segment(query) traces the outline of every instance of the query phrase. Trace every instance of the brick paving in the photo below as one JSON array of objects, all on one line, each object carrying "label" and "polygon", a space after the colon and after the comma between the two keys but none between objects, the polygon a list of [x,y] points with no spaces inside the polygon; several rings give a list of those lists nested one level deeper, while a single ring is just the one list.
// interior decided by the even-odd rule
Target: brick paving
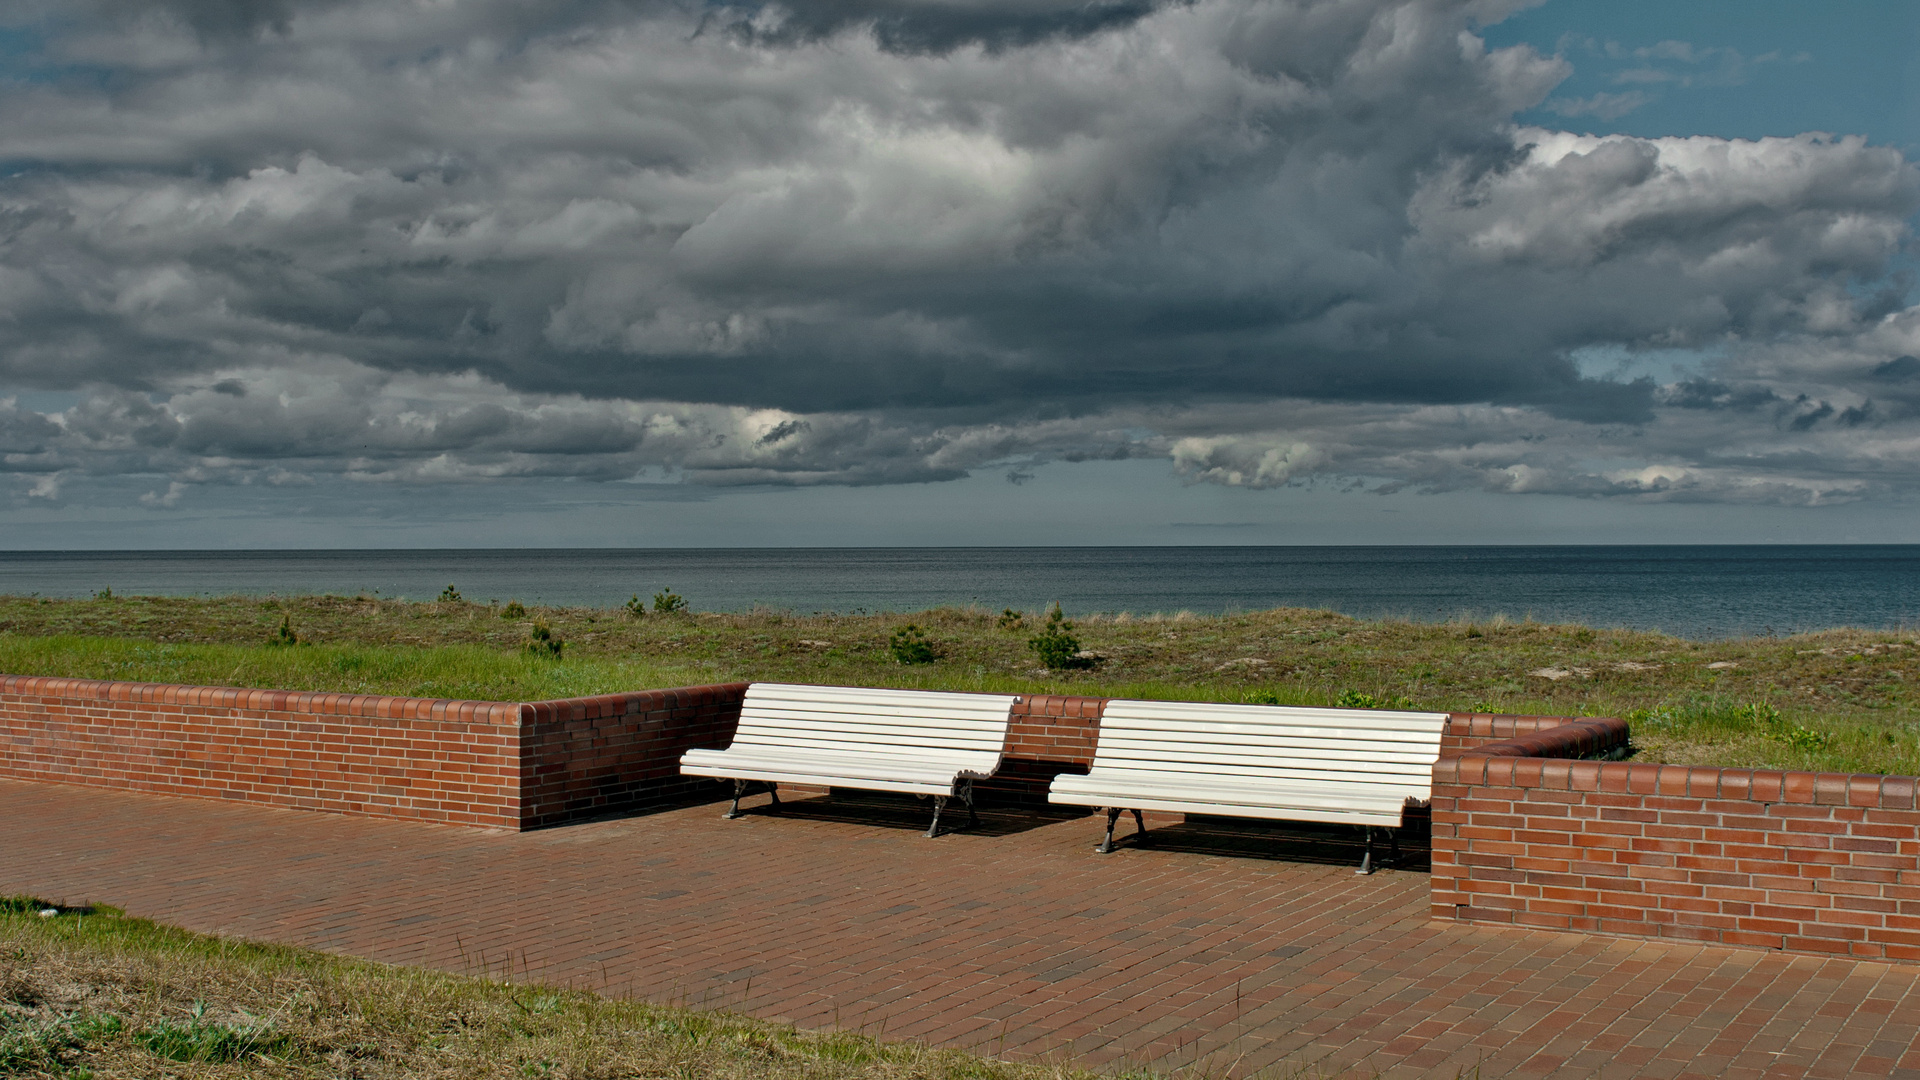
[{"label": "brick paving", "polygon": [[448,970],[540,979],[657,1001],[735,1010],[778,1021],[935,1042],[1006,1058],[1067,1057],[1098,1068],[1198,1069],[1210,1075],[1442,1077],[1920,1077],[1920,966],[1540,932],[1430,924],[1418,850],[1403,869],[1356,877],[1340,833],[1160,820],[1159,845],[1097,856],[1095,819],[989,813],[981,830],[926,840],[915,808],[806,799],[784,814],[722,821],[717,805],[702,805],[517,834],[0,780],[0,892],[110,905],[186,927]]}]

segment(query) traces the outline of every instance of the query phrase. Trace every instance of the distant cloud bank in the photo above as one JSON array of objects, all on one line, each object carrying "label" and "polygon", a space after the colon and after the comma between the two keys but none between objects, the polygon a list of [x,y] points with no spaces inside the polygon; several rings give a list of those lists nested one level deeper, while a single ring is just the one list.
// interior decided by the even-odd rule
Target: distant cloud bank
[{"label": "distant cloud bank", "polygon": [[[1185,482],[1259,489],[1318,480],[1372,490],[1480,490],[1644,500],[1812,504],[1911,494],[1920,481],[1920,319],[1904,269],[1920,175],[1897,151],[1827,134],[1747,141],[1580,136],[1514,124],[1566,78],[1568,63],[1523,47],[1489,50],[1475,31],[1511,6],[1480,0],[1114,0],[834,0],[793,3],[179,1],[16,6],[0,141],[0,452],[14,505],[80,500],[99,477],[150,477],[155,512],[190,503],[207,485],[468,484],[499,478],[678,481],[694,485],[864,485],[947,480],[989,468],[1017,482],[1044,461],[1161,458]],[[1635,104],[1631,90],[1548,105],[1566,117],[1615,115]]]}]

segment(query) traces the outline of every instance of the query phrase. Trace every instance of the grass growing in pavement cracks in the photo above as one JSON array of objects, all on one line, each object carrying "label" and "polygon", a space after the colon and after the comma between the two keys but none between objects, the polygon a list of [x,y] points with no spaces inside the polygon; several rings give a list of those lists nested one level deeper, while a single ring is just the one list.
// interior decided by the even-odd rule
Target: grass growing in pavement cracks
[{"label": "grass growing in pavement cracks", "polygon": [[[1072,620],[1087,666],[1048,669],[1028,645],[1047,613],[942,608],[908,614],[807,615],[771,610],[736,613],[606,610],[354,597],[222,598],[129,597],[104,592],[91,599],[0,598],[0,672],[496,700],[532,700],[703,683],[755,679],[911,688],[1548,714],[1619,715],[1635,724],[1636,760],[1867,772],[1920,773],[1920,644],[1910,632],[1839,629],[1792,637],[1699,642],[1653,633],[1505,620],[1440,623],[1358,620],[1323,610],[1285,609],[1222,616],[1094,614]],[[522,653],[537,622],[566,643],[563,658]],[[904,664],[894,646],[910,623],[933,658]],[[299,644],[268,648],[286,626]]]},{"label": "grass growing in pavement cracks", "polygon": [[1090,1073],[1064,1068],[1002,1063],[959,1052],[888,1042],[849,1033],[810,1033],[723,1013],[610,1000],[590,993],[391,967],[303,950],[198,935],[103,910],[41,918],[44,903],[26,898],[0,899],[0,1075],[77,1079],[97,1077],[421,1077],[578,1078],[638,1076],[707,1080],[1091,1080]]}]

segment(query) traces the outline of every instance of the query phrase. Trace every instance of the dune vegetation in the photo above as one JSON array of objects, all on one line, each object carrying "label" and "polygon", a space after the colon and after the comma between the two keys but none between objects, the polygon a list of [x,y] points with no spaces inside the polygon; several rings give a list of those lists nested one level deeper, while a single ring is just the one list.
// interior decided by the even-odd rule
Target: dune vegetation
[{"label": "dune vegetation", "polygon": [[0,597],[0,670],[8,673],[498,700],[530,700],[733,680],[773,680],[966,690],[1626,717],[1633,723],[1637,760],[1868,772],[1920,773],[1920,731],[1913,693],[1920,684],[1920,644],[1906,631],[1837,629],[1814,634],[1701,642],[1655,633],[1507,620],[1436,623],[1359,620],[1325,610],[1281,609],[1216,616],[1114,613],[1073,618],[1064,631],[1073,648],[1042,661],[1043,613],[944,608],[908,614],[711,613],[640,603],[610,610],[332,596],[195,598],[102,596],[88,599]]}]

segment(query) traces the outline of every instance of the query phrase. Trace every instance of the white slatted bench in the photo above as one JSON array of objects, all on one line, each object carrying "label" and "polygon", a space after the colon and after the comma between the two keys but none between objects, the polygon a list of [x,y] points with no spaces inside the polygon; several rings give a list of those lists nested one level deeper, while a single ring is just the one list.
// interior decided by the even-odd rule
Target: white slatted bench
[{"label": "white slatted bench", "polygon": [[1431,798],[1431,773],[1448,715],[1441,713],[1115,700],[1108,702],[1100,722],[1094,760],[1087,775],[1057,775],[1050,787],[1049,802],[1107,808],[1106,838],[1098,850],[1111,852],[1115,824],[1123,809],[1133,812],[1140,842],[1146,842],[1142,809],[1266,819],[1348,823],[1366,828],[1366,852],[1359,872],[1372,872],[1373,829],[1385,826],[1397,856],[1397,828],[1409,803],[1425,803]]},{"label": "white slatted bench", "polygon": [[750,684],[734,739],[725,750],[695,749],[681,757],[682,774],[734,780],[734,798],[727,818],[739,817],[739,801],[753,783],[764,785],[778,808],[777,784],[789,783],[909,793],[934,797],[934,817],[927,836],[938,836],[940,814],[951,797],[961,798],[968,808],[970,823],[978,823],[973,804],[973,781],[991,777],[1001,765],[1014,696],[765,683]]}]

